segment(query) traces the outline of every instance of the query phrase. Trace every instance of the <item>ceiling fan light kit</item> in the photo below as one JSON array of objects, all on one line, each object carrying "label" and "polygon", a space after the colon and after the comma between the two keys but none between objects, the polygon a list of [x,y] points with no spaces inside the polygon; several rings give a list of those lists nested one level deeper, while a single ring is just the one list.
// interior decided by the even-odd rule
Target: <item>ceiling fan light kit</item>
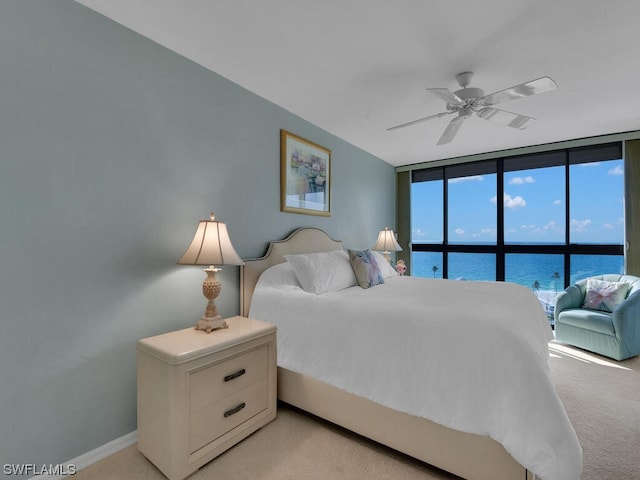
[{"label": "ceiling fan light kit", "polygon": [[445,88],[428,88],[427,91],[445,101],[447,111],[432,115],[392,127],[386,130],[394,130],[406,127],[451,114],[457,113],[456,117],[448,124],[437,144],[441,145],[451,142],[457,133],[464,120],[476,113],[478,117],[520,130],[527,128],[536,119],[523,115],[491,107],[497,104],[546,92],[554,89],[558,86],[552,79],[546,76],[486,95],[482,89],[469,86],[474,73],[467,71],[457,75],[456,80],[462,89],[452,92]]}]

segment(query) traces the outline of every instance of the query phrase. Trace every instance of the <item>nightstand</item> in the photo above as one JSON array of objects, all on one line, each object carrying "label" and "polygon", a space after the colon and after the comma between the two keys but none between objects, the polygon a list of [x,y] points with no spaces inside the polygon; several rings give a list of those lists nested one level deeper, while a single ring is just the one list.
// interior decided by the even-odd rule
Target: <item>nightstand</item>
[{"label": "nightstand", "polygon": [[264,322],[241,317],[227,318],[228,328],[207,333],[189,328],[140,340],[137,346],[137,375],[138,449],[171,480],[181,480],[276,417],[276,326]]}]

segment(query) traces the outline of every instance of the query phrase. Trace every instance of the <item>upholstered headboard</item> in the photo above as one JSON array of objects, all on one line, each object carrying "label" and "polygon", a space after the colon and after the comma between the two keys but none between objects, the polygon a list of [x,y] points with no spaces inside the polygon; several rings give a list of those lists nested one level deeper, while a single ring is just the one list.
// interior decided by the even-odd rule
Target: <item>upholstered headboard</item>
[{"label": "upholstered headboard", "polygon": [[241,266],[240,275],[240,314],[247,318],[253,292],[260,274],[269,267],[286,261],[284,255],[305,253],[326,252],[344,248],[341,242],[333,239],[321,229],[313,228],[301,228],[296,230],[284,239],[270,242],[266,254],[260,258],[244,260],[245,264]]}]

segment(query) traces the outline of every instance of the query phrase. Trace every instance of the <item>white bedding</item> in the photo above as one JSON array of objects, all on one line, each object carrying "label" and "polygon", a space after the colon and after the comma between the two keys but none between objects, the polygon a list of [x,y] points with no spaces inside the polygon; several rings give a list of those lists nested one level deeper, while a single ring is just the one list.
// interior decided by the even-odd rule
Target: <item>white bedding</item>
[{"label": "white bedding", "polygon": [[357,286],[321,295],[304,292],[295,282],[295,276],[284,272],[287,267],[277,266],[282,281],[259,281],[252,298],[250,316],[274,323],[278,328],[278,365],[403,412],[426,418],[454,429],[489,436],[502,444],[518,462],[544,480],[579,480],[582,468],[582,451],[550,376],[548,362],[548,341],[553,337],[548,322],[536,297],[524,287],[502,282],[468,282],[406,277],[388,277],[383,284],[366,290]]}]

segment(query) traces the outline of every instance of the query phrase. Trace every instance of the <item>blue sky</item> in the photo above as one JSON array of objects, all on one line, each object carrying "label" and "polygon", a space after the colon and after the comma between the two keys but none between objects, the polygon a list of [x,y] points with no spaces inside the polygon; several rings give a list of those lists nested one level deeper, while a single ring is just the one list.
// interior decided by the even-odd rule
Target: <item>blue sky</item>
[{"label": "blue sky", "polygon": [[[505,243],[539,242],[546,243],[565,243],[565,188],[564,167],[550,167],[504,173],[504,197]],[[570,166],[570,243],[623,243],[624,234],[623,173],[623,160],[615,160],[575,165]],[[496,174],[489,174],[449,180],[449,242],[454,243],[496,243]],[[412,242],[440,243],[442,239],[442,182],[423,182],[412,185]]]}]

